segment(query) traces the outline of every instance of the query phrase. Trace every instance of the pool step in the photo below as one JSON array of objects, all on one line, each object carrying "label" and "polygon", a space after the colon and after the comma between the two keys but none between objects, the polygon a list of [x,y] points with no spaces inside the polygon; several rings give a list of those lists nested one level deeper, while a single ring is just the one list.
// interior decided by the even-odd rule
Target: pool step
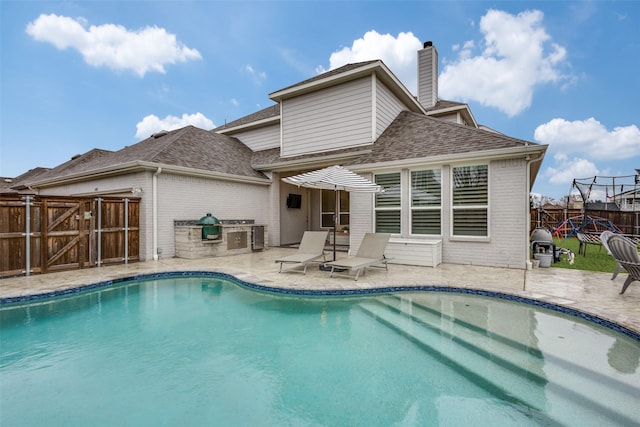
[{"label": "pool step", "polygon": [[[623,424],[637,420],[638,412],[637,406],[638,386],[618,382],[586,367],[574,363],[558,354],[543,354],[536,348],[522,341],[516,336],[507,336],[490,332],[471,321],[454,319],[440,312],[435,308],[396,296],[379,297],[378,302],[367,302],[360,305],[361,309],[389,327],[404,335],[440,361],[463,373],[467,378],[484,388],[490,390],[502,399],[541,410],[547,406],[550,394],[556,396],[571,409],[565,413],[574,413],[575,407],[586,408],[596,412],[609,421]],[[561,373],[561,378],[549,378],[551,372]],[[532,384],[541,391],[537,395],[532,393]],[[552,411],[554,416],[563,411]]]}]

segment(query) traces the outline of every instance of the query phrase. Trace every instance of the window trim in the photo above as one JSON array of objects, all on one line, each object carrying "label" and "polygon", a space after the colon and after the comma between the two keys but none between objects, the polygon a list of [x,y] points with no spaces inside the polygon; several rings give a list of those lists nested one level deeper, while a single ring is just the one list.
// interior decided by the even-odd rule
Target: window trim
[{"label": "window trim", "polygon": [[[400,198],[399,206],[385,207],[376,207],[376,197],[374,197],[372,209],[374,213],[373,222],[374,230],[377,230],[377,220],[378,212],[387,211],[399,212],[399,233],[392,233],[393,237],[423,239],[441,239],[444,233],[445,223],[443,216],[444,198],[447,195],[444,187],[445,179],[444,181],[445,170],[444,165],[436,165],[432,166],[423,166],[383,171],[373,173],[373,179],[376,183],[376,177],[382,175],[399,174]],[[439,171],[440,177],[440,202],[438,206],[413,206],[412,195],[412,174],[419,171]],[[440,233],[436,234],[431,234],[413,233],[413,227],[412,220],[414,211],[438,211],[440,218]]]},{"label": "window trim", "polygon": [[[449,232],[449,239],[452,241],[486,242],[491,241],[491,210],[490,206],[491,196],[491,170],[490,163],[466,163],[451,165],[449,176],[450,182],[449,189],[450,193],[449,198],[450,207]],[[487,170],[487,201],[485,205],[474,205],[466,206],[454,205],[454,172],[455,168],[470,167],[473,166],[486,166]],[[460,235],[454,235],[454,211],[459,210],[469,210],[471,209],[486,209],[487,221],[486,225],[487,231],[487,236]]]},{"label": "window trim", "polygon": [[[441,238],[443,234],[443,220],[442,216],[443,210],[443,166],[437,166],[435,167],[419,167],[413,168],[408,171],[408,192],[409,196],[408,205],[408,231],[407,235],[410,237],[423,238]],[[438,206],[413,206],[413,193],[412,176],[413,172],[426,171],[437,171],[440,173],[440,202]],[[440,217],[440,232],[436,234],[413,233],[413,211],[439,211]]]}]

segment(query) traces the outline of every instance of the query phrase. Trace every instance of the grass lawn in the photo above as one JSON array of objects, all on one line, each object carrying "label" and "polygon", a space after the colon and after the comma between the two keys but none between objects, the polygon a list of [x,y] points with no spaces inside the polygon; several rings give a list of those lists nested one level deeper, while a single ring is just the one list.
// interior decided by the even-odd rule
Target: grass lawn
[{"label": "grass lawn", "polygon": [[574,252],[575,256],[573,265],[569,265],[568,260],[566,255],[561,255],[561,261],[551,264],[552,267],[601,272],[613,272],[618,264],[603,246],[587,245],[586,256],[582,255],[578,253],[579,246],[579,242],[577,238],[573,237],[568,239],[554,238],[554,242],[557,248],[569,249]]}]

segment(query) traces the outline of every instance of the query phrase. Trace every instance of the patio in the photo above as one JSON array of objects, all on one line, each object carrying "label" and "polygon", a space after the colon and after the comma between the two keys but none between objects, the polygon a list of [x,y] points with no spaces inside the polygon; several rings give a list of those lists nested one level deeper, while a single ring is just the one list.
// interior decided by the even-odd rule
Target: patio
[{"label": "patio", "polygon": [[[230,274],[242,280],[271,287],[301,290],[338,290],[376,288],[399,286],[448,286],[501,292],[551,303],[592,314],[619,324],[640,333],[640,283],[633,283],[624,295],[619,294],[624,278],[624,272],[614,281],[610,280],[612,274],[554,268],[542,268],[525,271],[497,268],[443,264],[435,268],[398,265],[390,265],[388,273],[380,269],[370,269],[356,281],[344,278],[329,278],[329,273],[312,266],[308,270],[306,275],[279,273],[275,259],[293,253],[296,249],[286,248],[271,248],[265,251],[226,257],[217,257],[192,260],[172,258],[121,265],[21,277],[8,278],[0,280],[0,298],[4,298],[57,291],[114,279],[145,274],[175,271],[214,271]],[[338,259],[347,255],[339,252]]]}]

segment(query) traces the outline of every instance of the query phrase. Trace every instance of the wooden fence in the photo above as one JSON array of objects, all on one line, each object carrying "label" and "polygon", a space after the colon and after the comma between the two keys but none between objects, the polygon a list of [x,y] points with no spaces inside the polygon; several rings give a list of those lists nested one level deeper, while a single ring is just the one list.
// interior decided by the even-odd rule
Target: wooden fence
[{"label": "wooden fence", "polygon": [[586,221],[582,209],[531,209],[531,228],[532,230],[539,226],[556,231],[556,235],[560,237],[571,237],[572,230],[576,228],[583,227],[588,231],[602,231],[611,225],[623,234],[640,235],[640,212],[601,210],[588,210]]},{"label": "wooden fence", "polygon": [[0,196],[0,277],[35,274],[74,269],[89,268],[105,264],[126,263],[139,260],[139,199],[117,198],[95,198],[28,196]]}]

